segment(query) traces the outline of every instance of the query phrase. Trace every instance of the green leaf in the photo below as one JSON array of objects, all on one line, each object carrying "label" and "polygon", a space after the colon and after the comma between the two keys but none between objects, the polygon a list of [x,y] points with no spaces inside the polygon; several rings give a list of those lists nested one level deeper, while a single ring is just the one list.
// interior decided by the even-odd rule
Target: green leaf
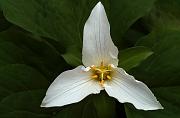
[{"label": "green leaf", "polygon": [[3,45],[0,48],[0,54],[1,54],[0,58],[0,62],[1,64],[1,59],[4,64],[13,63],[24,63],[28,65],[32,66],[36,68],[49,78],[50,81],[54,80],[55,77],[63,71],[67,69],[68,69],[69,66],[61,56],[61,54],[49,43],[47,41],[40,38],[18,30],[17,28],[12,28],[8,30],[0,33],[0,40],[4,40],[2,44],[0,42],[0,45]]},{"label": "green leaf", "polygon": [[5,42],[0,42],[0,66],[1,66],[8,64],[12,64],[21,63],[25,62],[23,60],[22,53],[21,49],[17,47],[17,46],[10,42],[4,41]]},{"label": "green leaf", "polygon": [[4,118],[49,118],[49,116],[45,114],[38,114],[30,112],[24,111],[13,111],[15,112],[11,112],[7,114],[2,114],[1,116]]},{"label": "green leaf", "polygon": [[[22,0],[13,0],[15,1],[7,0],[2,0],[1,2],[3,11],[7,19],[13,23],[18,25],[22,27],[27,30],[40,35],[58,40],[69,40],[69,42],[66,41],[66,43],[73,43],[70,41],[76,40],[75,37],[81,39],[81,37],[78,33],[82,34],[82,30],[84,25],[84,22],[87,17],[94,6],[98,1],[96,0],[90,0],[84,1],[82,0],[77,2],[76,0],[62,0],[60,1],[56,0],[52,1],[44,0],[46,1],[38,0],[40,1],[32,0],[28,1]],[[149,1],[139,0],[134,1],[132,0],[115,0],[111,1],[107,0],[102,0],[103,3],[110,18],[109,19],[111,23],[112,27],[112,32],[119,34],[123,34],[137,19],[145,15],[152,7],[155,0],[147,0]]]},{"label": "green leaf", "polygon": [[12,64],[8,65],[0,67],[0,84],[1,88],[3,88],[9,91],[10,92],[15,92],[28,90],[39,89],[47,88],[49,84],[47,80],[41,73],[34,69],[28,66],[21,64]]},{"label": "green leaf", "polygon": [[124,35],[122,40],[126,42],[124,45],[124,47],[133,47],[139,39],[147,35],[147,30],[146,30],[141,26],[142,24],[141,25],[140,20],[135,23],[137,24],[133,24],[133,26],[127,30],[127,31]]},{"label": "green leaf", "polygon": [[157,0],[157,2],[156,2],[154,7],[150,13],[144,17],[144,22],[147,27],[151,30],[158,28],[171,28],[175,29],[180,28],[179,21],[180,23],[179,11],[180,9],[179,4],[180,6],[180,1],[178,0]]},{"label": "green leaf", "polygon": [[72,105],[64,106],[66,107],[61,107],[61,110],[57,113],[56,114],[53,118],[77,118],[75,117],[80,118],[116,118],[115,103],[114,99],[109,97],[105,92],[103,92],[97,95],[91,95],[87,97],[83,100],[80,102],[76,103]]},{"label": "green leaf", "polygon": [[[75,67],[80,66],[78,65],[82,65],[81,56],[82,56],[80,52],[72,47],[73,48],[69,48],[66,53],[62,54],[62,57],[65,59],[67,63]],[[74,55],[75,54],[77,55]]]},{"label": "green leaf", "polygon": [[4,97],[12,93],[21,91],[37,89],[47,88],[47,87],[49,84],[46,78],[36,70],[32,68],[25,65],[19,64],[12,64],[8,65],[0,67],[0,101]]},{"label": "green leaf", "polygon": [[99,94],[101,95],[98,95],[94,96],[93,101],[94,105],[98,118],[114,118],[118,117],[116,115],[116,111],[115,100],[113,98],[109,97],[105,91],[104,91]]},{"label": "green leaf", "polygon": [[121,45],[120,46],[121,49],[123,46],[123,42],[119,42],[121,39],[123,35],[128,29],[132,24],[140,18],[142,17],[150,11],[153,6],[153,2],[154,4],[155,0],[135,0],[137,1],[131,0],[111,0],[110,3],[110,19],[111,29],[111,33],[113,40],[117,42],[117,45]]},{"label": "green leaf", "polygon": [[119,52],[119,67],[120,67],[126,70],[127,71],[128,71],[133,68],[137,66],[143,61],[151,55],[154,53],[150,50],[151,49],[145,47],[139,46],[140,47],[136,47],[128,48]]},{"label": "green leaf", "polygon": [[[79,63],[79,56],[81,53],[82,41],[82,37],[84,24],[92,9],[98,1],[96,0],[77,0],[55,0],[51,1],[47,0],[31,0],[27,1],[23,0],[1,0],[2,9],[7,20],[14,24],[18,25],[26,30],[38,35],[48,38],[53,39],[60,42],[58,46],[64,48],[65,52],[64,52],[63,56],[69,64],[76,65]],[[109,19],[111,26],[111,34],[114,41],[117,45],[122,44],[118,47],[123,47],[123,43],[118,43],[122,36],[135,21],[146,14],[152,7],[155,0],[147,0],[149,1],[141,0],[135,0],[137,1],[129,0],[102,0],[103,3],[106,9],[106,11],[109,15]],[[75,60],[75,62],[69,59],[69,57],[73,57]],[[77,50],[75,54],[73,50]]]},{"label": "green leaf", "polygon": [[45,94],[45,91],[39,90],[40,89],[45,89],[48,87],[49,83],[45,77],[39,72],[37,70],[25,65],[21,64],[8,64],[10,65],[2,66],[0,68],[0,117],[8,118],[15,117],[24,117],[27,115],[29,116],[27,117],[46,118],[47,116],[48,115],[43,115],[44,113],[40,107],[40,105],[41,101]]},{"label": "green leaf", "polygon": [[73,104],[63,107],[61,107],[61,110],[55,114],[56,115],[52,118],[98,118],[97,113],[94,107],[92,99],[93,97],[92,95],[85,98],[85,99],[77,103]]},{"label": "green leaf", "polygon": [[176,86],[172,87],[165,87],[155,88],[153,91],[153,92],[157,98],[161,103],[164,108],[163,110],[147,111],[143,111],[137,110],[131,106],[130,105],[126,105],[126,108],[127,118],[179,118],[180,116],[180,107],[179,109],[180,101],[180,96],[179,92],[180,90],[180,86]]},{"label": "green leaf", "polygon": [[[62,47],[62,50],[65,50],[63,56],[68,63],[74,66],[80,63],[79,58],[81,56],[82,36],[84,23],[90,12],[92,8],[95,4],[96,0],[88,0],[84,1],[84,0],[79,1],[73,0],[60,0],[62,1],[56,0],[51,1],[47,0],[29,0],[31,1],[19,0],[12,1],[10,0],[2,0],[1,2],[3,9],[4,14],[7,19],[11,22],[25,29],[26,30],[38,35],[53,39],[59,41],[59,47]],[[73,58],[74,59],[69,59],[69,58]],[[75,52],[73,51],[76,50]]]},{"label": "green leaf", "polygon": [[73,46],[74,48],[75,49],[80,51],[78,52],[81,52],[83,28],[85,20],[89,14],[92,8],[96,1],[97,0],[88,0],[84,1],[84,0],[79,1],[75,0],[55,0],[51,1],[47,0],[31,0],[27,1],[23,0],[13,0],[15,1],[7,0],[1,0],[1,1],[3,12],[8,21],[9,21],[25,29],[26,30],[38,35],[48,38],[53,39],[60,42],[60,47],[65,48],[65,50]]},{"label": "green leaf", "polygon": [[26,91],[15,93],[12,94],[4,98],[0,101],[0,117],[7,118],[18,118],[23,117],[32,118],[47,118],[50,116],[46,113],[42,111],[44,110],[41,108],[40,109],[41,100],[42,100],[45,93],[45,91],[43,90],[33,90],[31,91]]},{"label": "green leaf", "polygon": [[[11,24],[4,18],[3,14],[0,9],[0,31],[2,31],[8,29],[10,27]],[[0,8],[1,9],[1,8]]]},{"label": "green leaf", "polygon": [[154,52],[153,55],[142,63],[136,68],[132,71],[132,74],[138,79],[145,82],[147,84],[152,87],[166,86],[175,85],[179,85],[180,81],[179,77],[180,75],[180,74],[178,70],[180,70],[180,62],[179,64],[180,57],[177,55],[180,55],[180,32],[179,30],[165,29],[160,29],[153,32],[146,37],[139,41],[138,45],[141,46],[145,46],[151,48],[152,51]]},{"label": "green leaf", "polygon": [[160,117],[164,118],[168,118],[170,117],[175,118],[179,118],[180,116],[180,106],[179,108],[180,102],[180,78],[179,80],[180,74],[180,62],[179,64],[180,57],[177,55],[180,55],[180,30],[169,28],[171,29],[159,29],[155,30],[146,37],[139,41],[137,45],[146,46],[152,49],[154,53],[153,55],[142,63],[138,67],[133,69],[132,74],[137,79],[143,81],[151,87],[152,87],[153,92],[164,108],[163,110],[151,111],[139,111],[134,109],[134,108],[127,106],[126,109],[127,117],[130,118],[160,118]]}]

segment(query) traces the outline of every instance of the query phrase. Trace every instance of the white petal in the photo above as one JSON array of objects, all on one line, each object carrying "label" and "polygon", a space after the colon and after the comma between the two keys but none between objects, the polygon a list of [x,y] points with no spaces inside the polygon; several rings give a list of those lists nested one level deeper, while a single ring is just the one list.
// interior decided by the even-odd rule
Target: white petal
[{"label": "white petal", "polygon": [[88,19],[85,24],[84,28],[83,41],[83,48],[82,53],[83,55],[82,60],[84,65],[87,66],[96,65],[100,65],[103,60],[104,65],[105,64],[112,64],[116,66],[118,65],[118,61],[117,57],[118,55],[118,51],[117,47],[113,44],[110,34],[110,26],[103,6],[100,1],[93,9]]},{"label": "white petal", "polygon": [[90,72],[85,72],[83,69],[85,68],[82,66],[78,66],[78,67],[72,70],[66,71],[60,74],[50,86],[47,91],[46,95],[41,105],[41,107],[48,107],[59,106],[63,106],[68,104],[75,103],[80,101],[84,98],[90,94],[95,94],[100,93],[100,90],[104,89],[94,80],[90,78]]},{"label": "white petal", "polygon": [[146,110],[150,110],[163,109],[163,108],[159,102],[157,100],[153,94],[147,86],[143,83],[139,81],[135,80],[133,76],[129,75],[121,68],[116,68],[112,78],[112,81],[108,83],[106,83],[105,89],[109,96],[115,97],[119,102],[124,103],[126,102],[131,103],[138,109]]}]

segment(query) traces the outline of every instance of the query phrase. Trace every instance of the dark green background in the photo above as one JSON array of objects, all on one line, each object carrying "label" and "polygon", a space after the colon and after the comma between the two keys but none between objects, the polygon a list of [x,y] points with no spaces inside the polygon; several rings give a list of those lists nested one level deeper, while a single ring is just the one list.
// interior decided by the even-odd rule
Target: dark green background
[{"label": "dark green background", "polygon": [[41,102],[50,83],[62,72],[66,70],[71,69],[82,63],[81,59],[82,39],[83,27],[92,9],[98,1],[96,0],[0,0],[0,85],[0,118],[121,118],[125,117],[130,118],[180,118],[180,27],[180,0],[103,0],[101,1],[105,7],[111,27],[111,35],[114,43],[119,49],[119,67],[123,68],[131,74],[138,80],[142,81],[149,86],[164,108],[164,110],[148,111],[137,110],[130,104],[121,104],[114,99],[110,97],[103,91],[98,95],[90,95],[80,102],[62,107],[56,108],[40,108]]}]

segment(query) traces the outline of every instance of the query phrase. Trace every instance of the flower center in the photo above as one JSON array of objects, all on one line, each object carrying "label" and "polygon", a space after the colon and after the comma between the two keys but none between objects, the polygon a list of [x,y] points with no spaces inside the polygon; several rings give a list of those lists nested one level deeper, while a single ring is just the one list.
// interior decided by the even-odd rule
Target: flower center
[{"label": "flower center", "polygon": [[95,67],[97,66],[91,66],[92,75],[91,78],[94,79],[98,80],[101,86],[105,85],[104,84],[104,81],[107,80],[111,80],[112,68],[112,66],[111,65],[105,66],[104,65],[102,61],[101,64],[102,65]]}]

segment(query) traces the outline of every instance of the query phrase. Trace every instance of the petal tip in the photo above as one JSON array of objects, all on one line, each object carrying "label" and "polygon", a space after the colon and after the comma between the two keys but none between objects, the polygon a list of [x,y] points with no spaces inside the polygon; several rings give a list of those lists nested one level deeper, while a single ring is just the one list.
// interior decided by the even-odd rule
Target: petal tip
[{"label": "petal tip", "polygon": [[[149,107],[140,109],[141,110],[147,111],[160,110],[165,108],[159,103],[161,102],[157,101],[158,103],[154,106],[150,107],[149,105]],[[138,108],[137,107],[137,109],[138,109]]]},{"label": "petal tip", "polygon": [[43,101],[40,106],[41,107],[46,107],[46,105]]},{"label": "petal tip", "polygon": [[158,104],[158,108],[156,109],[164,109],[164,108],[160,103],[159,101]]},{"label": "petal tip", "polygon": [[98,5],[102,5],[101,1],[100,1],[96,4]]},{"label": "petal tip", "polygon": [[98,8],[104,8],[103,4],[99,1],[96,5],[95,8],[97,7]]},{"label": "petal tip", "polygon": [[[43,108],[54,107],[61,107],[61,105],[56,105],[50,102],[50,103],[43,101],[42,101],[41,105],[39,106]],[[64,106],[63,104],[62,106]]]}]

